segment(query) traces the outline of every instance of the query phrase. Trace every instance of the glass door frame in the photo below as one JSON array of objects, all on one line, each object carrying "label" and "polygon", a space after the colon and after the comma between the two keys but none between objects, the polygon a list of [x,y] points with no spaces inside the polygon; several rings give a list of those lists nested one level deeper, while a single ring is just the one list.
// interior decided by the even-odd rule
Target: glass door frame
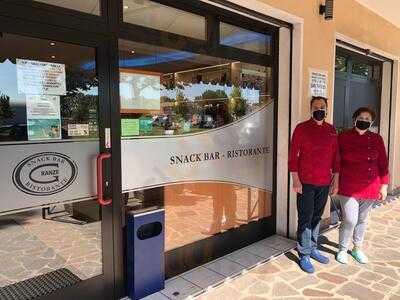
[{"label": "glass door frame", "polygon": [[[99,153],[108,152],[112,154],[110,159],[104,160],[104,182],[109,181],[104,191],[105,196],[113,199],[112,205],[102,207],[102,223],[101,227],[102,237],[102,248],[103,274],[83,281],[67,288],[58,290],[40,299],[118,299],[124,297],[123,266],[123,249],[121,208],[121,185],[119,123],[113,116],[119,117],[119,104],[111,104],[112,99],[119,99],[111,91],[119,88],[111,86],[110,73],[110,66],[117,65],[117,61],[112,61],[110,54],[116,46],[116,42],[106,36],[72,29],[10,17],[2,16],[0,10],[0,32],[51,40],[96,48],[96,62],[99,85],[98,123],[99,137]],[[105,143],[105,128],[111,128],[111,148],[106,150]]]}]

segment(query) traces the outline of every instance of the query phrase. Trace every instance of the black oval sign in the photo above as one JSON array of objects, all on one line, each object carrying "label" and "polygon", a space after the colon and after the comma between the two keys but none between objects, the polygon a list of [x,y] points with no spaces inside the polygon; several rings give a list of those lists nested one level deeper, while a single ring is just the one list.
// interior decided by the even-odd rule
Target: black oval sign
[{"label": "black oval sign", "polygon": [[64,154],[53,152],[44,152],[35,154],[26,158],[17,165],[13,172],[13,182],[16,187],[23,192],[31,195],[40,196],[45,196],[55,194],[61,192],[72,184],[76,178],[78,169],[76,163],[70,158]]}]

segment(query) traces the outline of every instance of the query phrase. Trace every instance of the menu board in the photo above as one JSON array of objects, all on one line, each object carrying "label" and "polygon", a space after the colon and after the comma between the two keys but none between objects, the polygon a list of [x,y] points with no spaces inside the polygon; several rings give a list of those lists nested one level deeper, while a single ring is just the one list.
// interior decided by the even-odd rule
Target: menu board
[{"label": "menu board", "polygon": [[56,63],[37,61],[22,59],[16,59],[17,69],[17,77],[18,93],[23,94],[48,95],[66,95],[66,84],[65,65]]},{"label": "menu board", "polygon": [[28,132],[28,139],[31,140],[60,139],[61,139],[61,127],[60,104],[60,96],[42,95],[26,95],[27,128]]}]

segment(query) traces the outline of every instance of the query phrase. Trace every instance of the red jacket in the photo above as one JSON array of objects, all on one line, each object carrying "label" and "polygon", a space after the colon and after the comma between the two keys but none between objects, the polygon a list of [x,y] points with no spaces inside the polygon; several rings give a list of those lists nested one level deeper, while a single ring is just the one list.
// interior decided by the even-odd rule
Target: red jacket
[{"label": "red jacket", "polygon": [[339,186],[339,194],[344,196],[353,197],[360,199],[377,200],[379,196],[381,185],[389,183],[388,159],[384,143],[382,137],[378,134],[368,131],[361,136],[355,129],[353,129],[339,135],[339,147],[341,160]]},{"label": "red jacket", "polygon": [[298,124],[294,131],[291,143],[288,166],[290,172],[298,172],[299,177],[301,182],[305,184],[310,184],[318,186],[323,186],[330,185],[332,174],[339,172],[339,166],[338,147],[336,130],[333,126],[325,122],[320,126],[312,118],[302,123]]}]

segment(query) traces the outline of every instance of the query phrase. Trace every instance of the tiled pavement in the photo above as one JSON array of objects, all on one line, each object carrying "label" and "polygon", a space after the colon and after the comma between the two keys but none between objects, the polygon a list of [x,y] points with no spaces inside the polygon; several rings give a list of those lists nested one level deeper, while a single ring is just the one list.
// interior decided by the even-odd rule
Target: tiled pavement
[{"label": "tiled pavement", "polygon": [[[334,255],[337,250],[338,231],[334,229],[323,235],[321,239],[323,251],[332,259],[328,265],[322,265],[315,262],[316,273],[312,275],[305,274],[298,268],[296,254],[293,250],[274,258],[268,262],[262,263],[259,255],[266,256],[271,253],[262,252],[266,245],[271,249],[276,248],[276,237],[274,237],[275,244],[265,240],[244,250],[246,253],[236,253],[216,262],[204,266],[194,271],[182,275],[167,282],[166,289],[160,293],[149,297],[145,300],[158,299],[177,299],[194,298],[197,294],[197,300],[231,300],[288,299],[292,300],[301,299],[352,299],[371,300],[388,299],[393,300],[400,299],[400,200],[398,199],[373,210],[369,224],[364,248],[370,259],[370,263],[366,265],[360,265],[350,258],[349,265],[340,265],[334,259]],[[258,262],[258,265],[250,270],[242,272],[238,265],[244,266],[253,264]],[[210,284],[215,286],[206,288]],[[177,294],[177,289],[182,292]]]},{"label": "tiled pavement", "polygon": [[37,211],[25,212],[10,216],[4,216],[0,217],[0,287],[15,283],[29,278],[62,268],[66,268],[78,276],[83,280],[101,274],[102,270],[101,241],[101,233],[100,222],[95,222],[83,225],[56,222],[42,219],[41,210]]},{"label": "tiled pavement", "polygon": [[393,300],[400,299],[400,200],[398,199],[373,210],[369,223],[364,248],[370,259],[370,263],[362,266],[351,259],[349,265],[340,265],[334,259],[334,255],[337,250],[338,230],[332,230],[322,236],[322,250],[330,256],[331,262],[326,266],[315,263],[316,273],[312,275],[308,275],[299,270],[296,260],[295,252],[292,251],[258,267],[241,276],[230,281],[198,297],[198,300],[211,300],[216,299],[220,300],[243,299],[249,300],[266,299],[352,299],[371,300],[388,299]]}]

